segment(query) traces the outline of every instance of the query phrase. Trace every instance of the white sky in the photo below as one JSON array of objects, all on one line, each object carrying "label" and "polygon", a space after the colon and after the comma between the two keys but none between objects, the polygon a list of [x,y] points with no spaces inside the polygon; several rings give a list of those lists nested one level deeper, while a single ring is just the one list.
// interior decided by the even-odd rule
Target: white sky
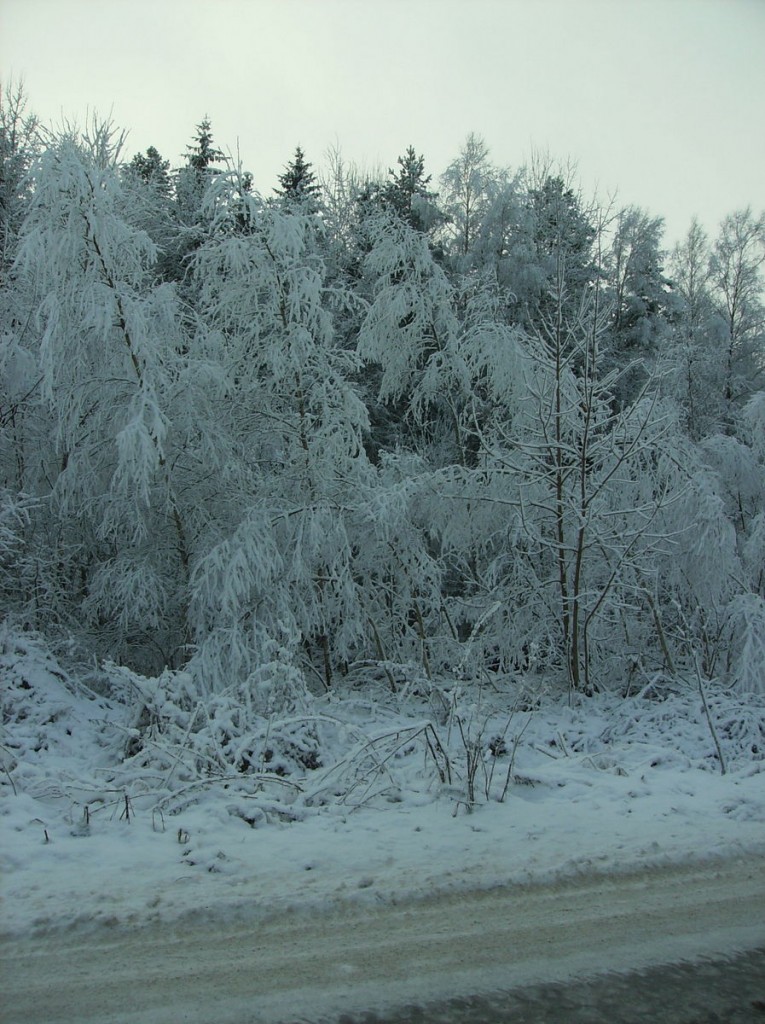
[{"label": "white sky", "polygon": [[683,234],[695,213],[712,232],[723,215],[749,203],[759,212],[765,204],[765,0],[0,0],[0,72],[3,82],[23,77],[32,109],[46,121],[82,117],[93,108],[129,130],[128,156],[153,144],[176,166],[199,121],[208,114],[218,146],[240,154],[261,192],[269,193],[298,142],[318,170],[328,147],[338,141],[347,160],[388,169],[411,142],[425,157],[427,170],[437,178],[472,130],[484,136],[496,164],[518,168],[534,149],[547,149],[558,160],[576,160],[584,190],[605,196],[617,190],[619,204],[635,203],[666,218],[670,241]]}]

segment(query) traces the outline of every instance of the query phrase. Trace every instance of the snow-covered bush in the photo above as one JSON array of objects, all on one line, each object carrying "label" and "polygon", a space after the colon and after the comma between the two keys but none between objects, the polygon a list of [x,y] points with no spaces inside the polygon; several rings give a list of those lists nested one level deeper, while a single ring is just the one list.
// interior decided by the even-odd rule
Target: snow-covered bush
[{"label": "snow-covered bush", "polygon": [[743,593],[736,596],[731,602],[730,611],[733,629],[732,638],[731,676],[738,692],[765,695],[765,600],[757,593]]},{"label": "snow-covered bush", "polygon": [[81,663],[65,667],[40,634],[22,630],[8,618],[0,626],[0,708],[2,712],[2,738],[0,745],[3,772],[0,776],[0,790],[9,788],[15,793],[26,792],[41,798],[62,798],[71,805],[97,798],[105,800],[108,784],[96,777],[98,770],[109,764],[119,730],[120,712],[109,697],[88,687],[88,669]]}]

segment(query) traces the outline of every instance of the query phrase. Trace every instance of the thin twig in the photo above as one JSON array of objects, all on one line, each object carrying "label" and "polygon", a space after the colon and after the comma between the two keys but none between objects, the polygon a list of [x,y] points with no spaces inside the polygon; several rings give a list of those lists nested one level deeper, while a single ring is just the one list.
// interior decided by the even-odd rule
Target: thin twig
[{"label": "thin twig", "polygon": [[698,683],[698,687],[707,721],[712,737],[716,747],[721,769],[721,775],[727,774],[727,768],[719,739],[712,720],[704,689],[701,672],[699,666],[697,657],[694,657],[694,664]]}]

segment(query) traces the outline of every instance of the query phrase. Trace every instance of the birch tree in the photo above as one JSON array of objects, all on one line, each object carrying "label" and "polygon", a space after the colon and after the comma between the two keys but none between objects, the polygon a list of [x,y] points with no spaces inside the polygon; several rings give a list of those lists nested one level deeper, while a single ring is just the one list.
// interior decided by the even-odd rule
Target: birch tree
[{"label": "birch tree", "polygon": [[473,249],[481,226],[487,214],[498,175],[489,163],[489,149],[481,137],[472,132],[467,137],[458,156],[441,176],[442,200],[445,212],[451,225],[450,230],[453,236],[455,252],[464,259]]},{"label": "birch tree", "polygon": [[714,308],[710,270],[710,250],[708,236],[695,218],[684,239],[673,250],[670,265],[670,275],[679,306],[675,320],[672,341],[663,364],[668,371],[670,392],[677,400],[683,410],[683,424],[690,438],[695,441],[715,432],[722,419],[722,398],[719,385],[723,368],[723,328]]},{"label": "birch tree", "polygon": [[462,567],[469,585],[453,603],[453,615],[507,671],[522,667],[562,671],[572,690],[589,694],[606,685],[609,678],[624,678],[634,657],[643,665],[660,663],[661,654],[651,641],[650,608],[645,596],[647,581],[654,580],[659,559],[666,557],[673,545],[664,515],[683,488],[672,417],[659,403],[656,391],[646,387],[634,403],[620,410],[613,401],[619,371],[602,371],[602,344],[609,327],[609,310],[601,306],[600,288],[586,289],[575,302],[568,283],[563,256],[536,330],[479,324],[463,338],[463,357],[471,378],[472,433],[477,452],[473,466],[452,470],[443,487],[443,511],[435,517],[445,545]]},{"label": "birch tree", "polygon": [[155,285],[152,268],[157,252],[147,236],[129,224],[116,165],[119,140],[109,125],[95,124],[84,138],[66,135],[47,148],[33,168],[34,193],[23,225],[17,269],[31,293],[42,401],[50,414],[50,437],[24,471],[25,486],[42,500],[40,528],[45,529],[52,553],[48,568],[48,586],[62,593],[114,656],[143,658],[153,645],[170,661],[173,649],[183,643],[182,597],[189,560],[189,543],[183,510],[172,477],[171,401],[179,380],[180,331],[172,288]]},{"label": "birch tree", "polygon": [[765,304],[763,300],[763,268],[765,264],[765,214],[756,217],[750,207],[725,217],[713,249],[710,262],[710,277],[714,288],[716,307],[724,327],[723,353],[724,357],[722,392],[725,405],[727,429],[731,429],[737,412],[743,404],[763,383],[763,353],[765,349]]},{"label": "birch tree", "polygon": [[[228,500],[210,531],[208,551],[195,566],[192,583],[194,629],[209,686],[233,672],[253,673],[265,637],[299,659],[301,645],[320,657],[320,676],[328,686],[340,661],[351,658],[367,629],[360,614],[354,568],[361,498],[370,481],[362,439],[367,423],[365,410],[349,379],[356,365],[353,355],[335,343],[332,320],[326,304],[323,263],[317,252],[315,218],[294,208],[283,210],[237,188],[235,175],[220,178],[210,197],[213,236],[195,255],[193,267],[207,339],[223,369],[225,402],[219,407],[231,449]],[[246,231],[231,231],[228,211],[235,196]]]}]

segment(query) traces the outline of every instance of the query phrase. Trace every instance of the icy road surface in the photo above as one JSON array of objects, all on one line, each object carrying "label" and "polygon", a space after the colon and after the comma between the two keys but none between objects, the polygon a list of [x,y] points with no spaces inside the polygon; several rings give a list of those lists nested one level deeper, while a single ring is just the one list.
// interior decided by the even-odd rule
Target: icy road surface
[{"label": "icy road surface", "polygon": [[3,1020],[8,1024],[181,1024],[253,1024],[257,1022],[332,1019],[341,1015],[517,987],[746,950],[765,945],[765,856],[753,856],[713,864],[659,868],[621,876],[580,878],[543,886],[515,886],[396,905],[342,905],[324,913],[290,913],[224,926],[206,924],[202,913],[182,924],[163,924],[132,930],[102,928],[3,941],[2,948]]}]

